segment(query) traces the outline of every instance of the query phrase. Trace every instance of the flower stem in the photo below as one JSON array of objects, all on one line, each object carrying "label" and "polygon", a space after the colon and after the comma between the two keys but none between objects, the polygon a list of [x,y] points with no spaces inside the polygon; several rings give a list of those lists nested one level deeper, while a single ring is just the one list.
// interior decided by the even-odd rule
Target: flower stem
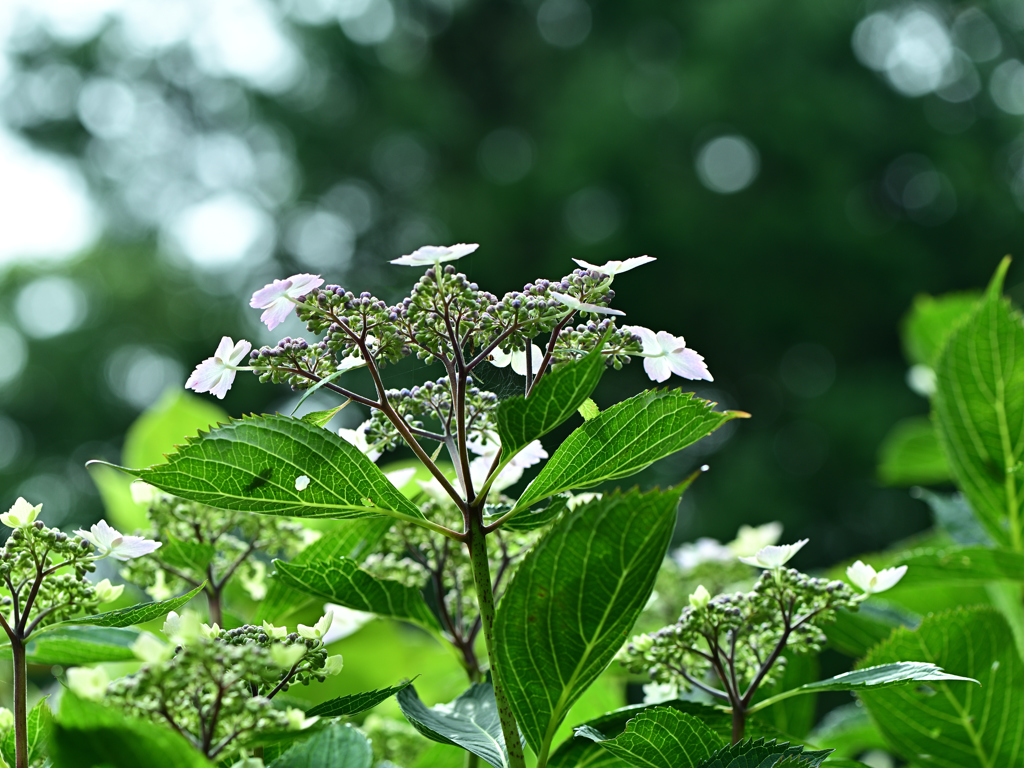
[{"label": "flower stem", "polygon": [[525,760],[518,728],[500,676],[496,661],[494,633],[495,606],[486,545],[486,536],[483,529],[481,508],[471,508],[467,545],[470,552],[478,603],[490,666],[492,683],[503,735],[509,755],[510,768],[525,768]]},{"label": "flower stem", "polygon": [[13,661],[14,692],[15,768],[28,768],[27,701],[27,662],[25,645],[20,638],[12,638],[11,646]]}]

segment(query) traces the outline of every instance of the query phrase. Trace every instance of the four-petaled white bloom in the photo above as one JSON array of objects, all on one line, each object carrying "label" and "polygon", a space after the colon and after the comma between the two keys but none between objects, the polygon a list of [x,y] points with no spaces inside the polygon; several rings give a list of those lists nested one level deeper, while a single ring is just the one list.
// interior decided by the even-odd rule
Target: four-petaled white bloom
[{"label": "four-petaled white bloom", "polygon": [[214,356],[206,359],[197,366],[184,386],[197,392],[209,392],[219,398],[223,398],[232,385],[238,370],[247,370],[246,366],[239,365],[252,348],[251,343],[243,339],[236,344],[230,337],[224,336],[218,346]]},{"label": "four-petaled white bloom", "polygon": [[66,673],[68,687],[75,695],[88,700],[99,701],[105,697],[110,678],[105,669],[101,667],[71,667]]},{"label": "four-petaled white bloom", "polygon": [[601,266],[594,265],[580,259],[573,259],[580,267],[601,273],[611,277],[628,271],[656,260],[655,258],[644,255],[645,256],[635,257],[620,261],[616,260],[612,260],[607,262]]},{"label": "four-petaled white bloom", "polygon": [[217,639],[222,631],[218,623],[214,623],[212,626],[202,623],[200,626],[200,634],[204,637],[211,640]]},{"label": "four-petaled white bloom", "polygon": [[333,611],[328,610],[324,616],[311,627],[300,624],[297,625],[297,631],[300,636],[306,639],[315,640],[322,640],[327,634],[333,622]]},{"label": "four-petaled white bloom", "polygon": [[36,519],[41,510],[42,504],[34,506],[20,496],[6,513],[0,514],[0,520],[4,525],[13,529],[25,527],[32,524]]},{"label": "four-petaled white bloom", "polygon": [[451,246],[423,246],[412,253],[390,261],[393,265],[421,267],[426,266],[433,266],[445,262],[457,260],[477,250],[480,245],[474,244],[459,243]]},{"label": "four-petaled white bloom", "polygon": [[686,347],[683,337],[677,337],[664,331],[655,332],[647,328],[639,326],[624,326],[622,330],[627,330],[640,338],[643,346],[644,368],[650,379],[659,383],[668,379],[673,373],[686,379],[714,381],[702,357],[695,351]]},{"label": "four-petaled white bloom", "polygon": [[611,315],[624,316],[625,312],[618,310],[583,302],[576,298],[559,292],[551,291],[550,296],[566,306],[576,311]]},{"label": "four-petaled white bloom", "polygon": [[876,572],[873,567],[859,560],[847,568],[847,576],[853,584],[867,594],[874,594],[888,590],[897,584],[907,571],[906,565],[884,569]]},{"label": "four-petaled white bloom", "polygon": [[190,610],[186,610],[180,615],[174,611],[169,612],[162,628],[164,635],[173,642],[188,644],[198,639],[204,633],[198,614]]},{"label": "four-petaled white bloom", "polygon": [[779,568],[789,561],[809,540],[804,539],[792,544],[762,547],[753,557],[739,557],[740,562],[756,567],[773,570]]},{"label": "four-petaled white bloom", "polygon": [[124,589],[124,585],[113,586],[109,579],[105,578],[93,586],[97,600],[101,603],[105,603],[114,601],[120,596]]},{"label": "four-petaled white bloom", "polygon": [[295,487],[296,491],[303,491],[309,486],[310,482],[310,478],[306,475],[301,475],[296,478],[295,483]]},{"label": "four-petaled white bloom", "polygon": [[262,627],[265,633],[272,639],[282,639],[287,636],[288,631],[286,626],[281,627],[277,627],[264,620],[262,624]]},{"label": "four-petaled white bloom", "polygon": [[250,307],[266,310],[261,314],[261,319],[271,331],[288,317],[298,299],[323,284],[324,280],[320,276],[304,273],[291,276],[284,280],[277,280],[254,293],[250,301]]},{"label": "four-petaled white bloom", "polygon": [[102,520],[91,526],[91,531],[77,530],[75,532],[94,545],[101,557],[111,556],[118,560],[124,561],[150,554],[161,546],[160,542],[153,541],[137,536],[127,536],[122,534]]},{"label": "four-petaled white bloom", "polygon": [[[521,376],[525,376],[527,372],[527,359],[526,350],[517,350],[510,353],[506,353],[499,349],[495,349],[490,356],[492,365],[501,368],[507,367],[511,363],[512,371]],[[535,375],[538,371],[540,366],[543,361],[544,353],[537,345],[531,344],[531,370]]]},{"label": "four-petaled white bloom", "polygon": [[371,446],[367,439],[366,433],[371,424],[371,420],[367,420],[354,429],[339,428],[338,433],[341,437],[354,446],[367,456],[372,461],[376,461],[383,453],[372,446]]}]

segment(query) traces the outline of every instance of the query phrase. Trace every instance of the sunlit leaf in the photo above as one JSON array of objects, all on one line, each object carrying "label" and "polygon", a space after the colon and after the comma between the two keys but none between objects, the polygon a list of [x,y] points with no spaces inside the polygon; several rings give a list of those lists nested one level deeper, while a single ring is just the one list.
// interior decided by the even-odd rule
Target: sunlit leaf
[{"label": "sunlit leaf", "polygon": [[349,716],[361,713],[376,706],[380,703],[397,694],[410,685],[411,680],[392,687],[342,696],[314,706],[305,712],[309,716],[334,717]]},{"label": "sunlit leaf", "polygon": [[180,596],[166,600],[139,604],[125,608],[103,613],[70,619],[41,629],[38,633],[49,632],[59,627],[88,625],[102,627],[127,627],[144,623],[164,616],[171,611],[177,611],[205,588],[205,582],[192,590]]},{"label": "sunlit leaf", "polygon": [[325,729],[294,745],[269,764],[268,768],[369,768],[373,763],[373,753],[369,740],[351,725],[345,724],[337,724],[332,727]]}]

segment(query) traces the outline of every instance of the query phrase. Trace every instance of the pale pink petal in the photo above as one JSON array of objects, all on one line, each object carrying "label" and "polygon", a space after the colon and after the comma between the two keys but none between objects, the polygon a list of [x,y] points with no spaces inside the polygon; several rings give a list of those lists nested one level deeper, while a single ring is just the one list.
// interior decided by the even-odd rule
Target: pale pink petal
[{"label": "pale pink petal", "polygon": [[216,382],[210,387],[208,391],[219,399],[223,399],[233,383],[236,374],[235,370],[228,368],[222,369]]},{"label": "pale pink petal", "polygon": [[254,308],[266,308],[281,297],[286,295],[288,290],[292,285],[291,280],[275,280],[274,282],[255,292],[252,297],[249,305]]},{"label": "pale pink petal", "polygon": [[227,358],[223,358],[227,364],[235,366],[239,364],[249,353],[252,347],[251,343],[244,339],[235,344]]},{"label": "pale pink petal", "polygon": [[693,380],[699,380],[714,381],[702,356],[690,349],[684,348],[672,352],[668,357],[672,372],[681,377]]},{"label": "pale pink petal", "polygon": [[661,354],[668,354],[677,349],[685,347],[685,340],[681,337],[677,337],[665,331],[658,331],[656,338]]},{"label": "pale pink petal", "polygon": [[291,276],[288,280],[292,284],[290,289],[288,290],[287,295],[295,299],[307,294],[324,283],[324,281],[319,275],[315,275],[303,273]]},{"label": "pale pink petal", "polygon": [[641,341],[643,354],[648,355],[659,355],[662,351],[657,339],[656,334],[651,330],[645,327],[637,326],[629,326],[625,329],[634,335],[639,337]]},{"label": "pale pink petal", "polygon": [[234,342],[229,336],[223,336],[215,352],[214,357],[223,361],[227,361],[234,349]]},{"label": "pale pink petal", "polygon": [[152,541],[138,536],[125,536],[120,544],[114,546],[111,550],[111,556],[122,561],[143,556],[151,553],[163,545],[159,542]]},{"label": "pale pink petal", "polygon": [[270,331],[286,320],[295,305],[288,297],[282,297],[269,304],[261,316],[261,321],[265,323]]},{"label": "pale pink petal", "polygon": [[661,383],[668,379],[671,374],[671,367],[669,361],[663,357],[649,357],[644,360],[644,367],[645,371],[651,380]]}]

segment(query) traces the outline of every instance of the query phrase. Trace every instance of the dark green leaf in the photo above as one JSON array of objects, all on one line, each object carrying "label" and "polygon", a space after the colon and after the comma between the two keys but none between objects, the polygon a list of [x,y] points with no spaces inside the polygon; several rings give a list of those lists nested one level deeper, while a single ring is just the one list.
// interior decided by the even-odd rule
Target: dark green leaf
[{"label": "dark green leaf", "polygon": [[[80,627],[65,627],[39,635],[33,635],[26,646],[28,663],[33,664],[71,666],[120,661],[135,661],[136,657],[131,647],[143,633],[135,629],[84,626]],[[11,658],[10,647],[6,646],[0,652],[4,658]]]},{"label": "dark green leaf", "polygon": [[958,682],[929,682],[921,685],[862,691],[860,695],[891,749],[922,768],[990,768],[1020,765],[1024,757],[1024,672],[1008,624],[998,612],[988,607],[971,607],[925,617],[918,631],[898,630],[869,654],[863,664],[876,665],[902,660],[927,661],[980,681],[982,687]]},{"label": "dark green leaf", "polygon": [[599,346],[581,359],[563,364],[543,377],[536,385],[528,398],[521,395],[516,395],[500,402],[496,411],[497,427],[502,447],[502,458],[505,463],[532,441],[538,439],[570,418],[588,399],[600,380],[605,368],[604,357]]},{"label": "dark green leaf", "polygon": [[879,642],[889,637],[894,628],[906,626],[913,628],[919,624],[919,618],[879,604],[870,602],[860,606],[859,611],[837,610],[835,623],[826,624],[823,628],[830,647],[848,656],[856,658],[862,657]]},{"label": "dark green leaf", "polygon": [[144,623],[164,616],[171,611],[175,611],[184,605],[203,590],[205,583],[180,596],[163,601],[144,603],[113,611],[71,619],[40,629],[39,634],[52,631],[58,627],[87,625],[103,627],[127,627]]},{"label": "dark green leaf", "polygon": [[934,366],[953,330],[968,318],[976,307],[981,295],[978,291],[951,293],[936,297],[925,294],[916,296],[912,307],[901,323],[901,334],[905,354],[910,363]]},{"label": "dark green leaf", "polygon": [[342,696],[314,706],[306,712],[307,716],[338,717],[355,715],[372,708],[411,685],[411,680],[392,687]]},{"label": "dark green leaf", "polygon": [[898,422],[886,436],[879,451],[878,477],[883,484],[893,486],[906,486],[941,483],[950,480],[952,476],[950,467],[930,419],[926,417],[912,417]]},{"label": "dark green leaf", "polygon": [[177,733],[140,719],[127,717],[119,712],[96,702],[82,700],[66,689],[62,694],[59,715],[53,729],[50,752],[55,768],[187,768],[212,768],[212,764]]},{"label": "dark green leaf", "polygon": [[[350,521],[340,524],[335,528],[324,533],[289,562],[294,565],[304,565],[317,560],[330,560],[344,556],[360,560],[373,550],[392,524],[392,519],[382,517],[373,519]],[[259,606],[256,621],[268,620],[272,623],[306,608],[314,602],[313,597],[289,587],[282,579],[272,578],[266,596]]]},{"label": "dark green leaf", "polygon": [[673,768],[696,765],[707,760],[725,745],[722,739],[696,717],[668,707],[657,707],[642,712],[627,723],[625,731],[611,740],[590,726],[581,726],[575,730],[576,736],[588,738],[598,743],[607,750],[629,764],[643,768]]},{"label": "dark green leaf", "polygon": [[838,707],[829,712],[808,738],[811,743],[825,745],[835,750],[832,757],[825,765],[832,765],[839,758],[853,758],[871,749],[886,750],[886,745],[880,733],[870,717],[865,707],[857,702]]},{"label": "dark green leaf", "polygon": [[370,768],[373,762],[373,753],[370,743],[366,737],[349,724],[337,724],[294,745],[270,764],[267,768]]},{"label": "dark green leaf", "polygon": [[[765,721],[775,726],[779,731],[799,739],[804,739],[814,725],[817,700],[815,695],[797,697],[779,702],[767,709],[762,715]],[[761,686],[758,690],[754,702],[777,695],[782,692],[816,681],[821,677],[818,655],[810,653],[785,653],[785,662],[780,679],[771,687]]]},{"label": "dark green leaf", "polygon": [[[297,419],[275,415],[247,417],[218,427],[190,440],[162,464],[146,469],[128,470],[142,479],[176,496],[223,509],[235,509],[265,514],[344,519],[382,514],[422,520],[420,510],[391,484],[378,467],[358,449],[334,433]],[[304,474],[312,482],[302,491],[295,490],[295,479]]]},{"label": "dark green leaf", "polygon": [[172,536],[166,532],[162,532],[160,538],[162,545],[152,556],[174,568],[202,574],[217,553],[213,545],[194,541],[182,540]]},{"label": "dark green leaf", "polygon": [[[33,763],[43,755],[47,742],[51,735],[53,724],[53,717],[48,706],[46,697],[38,702],[27,715],[26,724],[29,764]],[[12,728],[7,734],[0,747],[4,759],[11,768],[15,767],[15,732]]]},{"label": "dark green leaf", "polygon": [[502,732],[492,687],[490,683],[479,683],[473,685],[449,704],[428,708],[420,700],[413,686],[409,686],[397,695],[397,701],[403,713],[416,730],[429,739],[444,744],[460,746],[482,759],[495,768],[507,768],[509,761],[507,749]]},{"label": "dark green leaf", "polygon": [[413,622],[433,631],[440,631],[440,626],[424,600],[420,590],[392,580],[378,578],[359,568],[358,563],[348,558],[336,558],[331,560],[318,560],[303,564],[290,563],[279,560],[274,561],[277,577],[292,588],[315,595],[348,608],[373,613],[377,615]]},{"label": "dark green leaf", "polygon": [[931,510],[936,526],[948,534],[956,544],[965,545],[977,544],[991,546],[992,540],[978,521],[965,497],[961,493],[940,494],[921,488],[913,490],[912,495],[925,501]]},{"label": "dark green leaf", "polygon": [[555,452],[515,505],[515,511],[521,511],[549,496],[563,491],[588,488],[603,482],[627,477],[701,439],[731,419],[748,415],[741,412],[716,412],[713,404],[677,390],[653,390],[645,392],[612,406],[574,431]]},{"label": "dark green leaf", "polygon": [[703,763],[695,764],[693,768],[771,768],[775,766],[790,768],[818,768],[833,750],[808,751],[802,746],[771,740],[759,739],[753,740],[747,739],[725,747]]},{"label": "dark green leaf", "polygon": [[899,561],[908,566],[908,571],[901,581],[905,586],[932,585],[944,582],[965,582],[982,583],[1005,580],[1014,581],[1024,581],[1024,554],[979,546],[916,550],[901,557]]},{"label": "dark green leaf", "polygon": [[[551,499],[550,503],[540,508],[535,508],[514,516],[502,525],[502,529],[517,531],[532,531],[552,523],[560,514],[566,510],[570,498],[570,494],[560,494]],[[485,519],[488,524],[493,522],[511,510],[511,506],[507,504],[492,506],[488,504],[487,513],[491,516]]]},{"label": "dark green leaf", "polygon": [[1024,448],[1024,326],[1019,315],[1001,295],[1008,260],[1004,260],[992,281],[985,297],[971,317],[954,331],[937,364],[937,389],[933,400],[934,414],[940,438],[956,480],[982,525],[997,544],[1020,551],[1023,547],[1021,505],[1024,500],[1024,474],[1020,471]]},{"label": "dark green leaf", "polygon": [[[295,413],[307,399],[322,387],[338,378],[351,369],[343,368],[321,379],[306,390],[293,409],[290,415],[294,416]],[[350,403],[351,401],[347,400],[333,410],[336,412]]]},{"label": "dark green leaf", "polygon": [[978,680],[947,673],[941,668],[930,662],[908,661],[899,661],[862,668],[786,691],[764,700],[752,706],[748,711],[753,713],[785,699],[803,694],[830,691],[857,691],[872,690],[923,683],[934,684],[940,682],[944,684],[956,682],[978,684]]},{"label": "dark green leaf", "polygon": [[610,662],[625,640],[647,601],[673,531],[679,498],[688,483],[667,491],[612,493],[562,515],[520,564],[499,605],[495,622],[496,664],[518,722],[532,748],[539,754],[549,747],[556,730],[575,701]]},{"label": "dark green leaf", "polygon": [[346,402],[334,408],[327,410],[310,412],[301,417],[303,421],[324,429],[334,416],[347,405],[351,401]]}]

